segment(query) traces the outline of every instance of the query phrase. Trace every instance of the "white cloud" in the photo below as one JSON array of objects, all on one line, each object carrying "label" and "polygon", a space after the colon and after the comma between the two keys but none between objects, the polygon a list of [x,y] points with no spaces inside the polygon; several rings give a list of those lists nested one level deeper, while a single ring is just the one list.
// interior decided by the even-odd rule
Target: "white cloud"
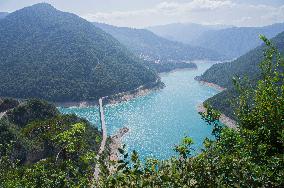
[{"label": "white cloud", "polygon": [[145,27],[151,25],[155,25],[176,22],[188,22],[212,24],[216,23],[243,26],[255,26],[266,25],[277,22],[284,22],[284,5],[278,6],[259,4],[237,3],[230,0],[192,0],[180,2],[181,1],[165,1],[157,4],[152,8],[138,10],[105,12],[99,12],[92,14],[82,15],[87,19],[93,21],[97,21],[122,26]]}]

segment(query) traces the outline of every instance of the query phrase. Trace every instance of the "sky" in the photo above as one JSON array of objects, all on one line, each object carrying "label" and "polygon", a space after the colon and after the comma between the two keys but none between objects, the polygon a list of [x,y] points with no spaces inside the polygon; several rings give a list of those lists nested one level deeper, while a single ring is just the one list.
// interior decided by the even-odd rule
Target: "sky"
[{"label": "sky", "polygon": [[60,10],[74,13],[90,21],[100,22],[120,26],[140,28],[157,25],[162,25],[172,23],[194,23],[210,25],[216,24],[242,26],[260,26],[269,25],[275,23],[284,22],[284,0],[0,0],[0,12],[10,12],[38,3],[44,2],[49,3]]}]

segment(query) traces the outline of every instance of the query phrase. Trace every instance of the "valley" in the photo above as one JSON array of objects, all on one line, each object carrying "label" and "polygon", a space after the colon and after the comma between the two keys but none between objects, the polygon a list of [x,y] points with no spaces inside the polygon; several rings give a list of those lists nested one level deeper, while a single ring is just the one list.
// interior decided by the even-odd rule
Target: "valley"
[{"label": "valley", "polygon": [[[138,97],[129,101],[116,104],[112,104],[104,106],[106,122],[109,135],[114,135],[120,129],[124,127],[129,128],[129,132],[123,137],[123,142],[127,145],[128,151],[137,150],[143,159],[150,156],[160,159],[166,159],[174,154],[172,147],[179,141],[180,137],[187,135],[193,137],[195,141],[194,147],[197,153],[202,149],[202,142],[205,137],[211,137],[212,128],[208,126],[200,118],[200,116],[197,112],[197,106],[201,104],[206,99],[218,93],[218,91],[201,84],[194,80],[194,77],[201,74],[213,64],[204,62],[198,65],[198,69],[194,70],[182,70],[169,73],[161,73],[161,81],[165,83],[166,87],[161,90],[151,92],[147,95]],[[97,107],[75,107],[59,108],[60,111],[65,114],[75,114],[88,120],[96,125],[100,125],[99,111]]]},{"label": "valley", "polygon": [[104,1],[89,0],[81,1],[48,0],[45,4],[38,0],[0,1],[0,187],[6,188],[58,188],[88,187],[93,188],[138,188],[187,187],[192,188],[217,187],[284,188],[284,14],[284,2],[276,0],[266,1],[262,0],[234,1],[227,0],[155,1],[146,0]]}]

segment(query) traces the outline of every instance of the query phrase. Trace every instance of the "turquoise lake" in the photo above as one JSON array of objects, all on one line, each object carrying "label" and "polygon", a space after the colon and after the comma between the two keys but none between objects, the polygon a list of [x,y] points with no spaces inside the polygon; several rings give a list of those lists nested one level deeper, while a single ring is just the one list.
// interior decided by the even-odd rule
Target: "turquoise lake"
[{"label": "turquoise lake", "polygon": [[[197,106],[210,97],[218,93],[218,91],[214,89],[201,84],[194,80],[194,77],[200,75],[213,64],[211,63],[200,63],[197,70],[182,70],[169,73],[161,74],[162,81],[166,84],[165,88],[159,91],[153,92],[146,96],[139,97],[127,102],[111,105],[106,105],[104,109],[106,118],[107,129],[109,135],[115,134],[121,127],[127,127],[131,130],[124,136],[123,140],[127,147],[129,152],[133,150],[137,150],[142,158],[149,157],[155,157],[161,159],[165,159],[175,154],[173,150],[174,146],[179,143],[184,136],[188,136],[193,137],[195,153],[201,150],[204,138],[211,137],[211,132],[212,128],[207,125],[201,118],[197,111]],[[98,107],[88,107],[86,108],[72,107],[70,108],[59,108],[62,113],[69,114],[73,113],[88,120],[96,126],[100,127],[99,118],[99,112]]]}]

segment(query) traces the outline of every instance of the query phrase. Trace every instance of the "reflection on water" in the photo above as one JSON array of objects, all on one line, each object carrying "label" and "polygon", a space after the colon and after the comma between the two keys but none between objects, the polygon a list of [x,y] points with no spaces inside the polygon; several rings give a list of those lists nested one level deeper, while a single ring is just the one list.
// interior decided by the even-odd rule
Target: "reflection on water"
[{"label": "reflection on water", "polygon": [[[200,150],[204,137],[211,137],[211,128],[206,125],[201,119],[196,110],[197,105],[201,103],[206,99],[216,94],[218,91],[200,84],[194,80],[195,76],[199,75],[213,64],[202,63],[197,70],[190,70],[178,71],[161,75],[162,80],[167,86],[161,91],[154,92],[146,96],[140,97],[130,101],[114,105],[109,105],[105,106],[105,111],[108,134],[114,134],[120,128],[126,126],[131,130],[124,136],[124,142],[127,146],[129,150],[135,150],[139,152],[142,157],[156,157],[160,159],[164,159],[169,157],[174,154],[173,147],[181,141],[181,138],[187,135],[193,138],[195,143],[194,147],[196,151]],[[96,125],[99,125],[99,113],[97,107],[89,107],[87,108],[60,108],[61,112],[66,113],[74,113],[81,117],[85,118]]]}]

